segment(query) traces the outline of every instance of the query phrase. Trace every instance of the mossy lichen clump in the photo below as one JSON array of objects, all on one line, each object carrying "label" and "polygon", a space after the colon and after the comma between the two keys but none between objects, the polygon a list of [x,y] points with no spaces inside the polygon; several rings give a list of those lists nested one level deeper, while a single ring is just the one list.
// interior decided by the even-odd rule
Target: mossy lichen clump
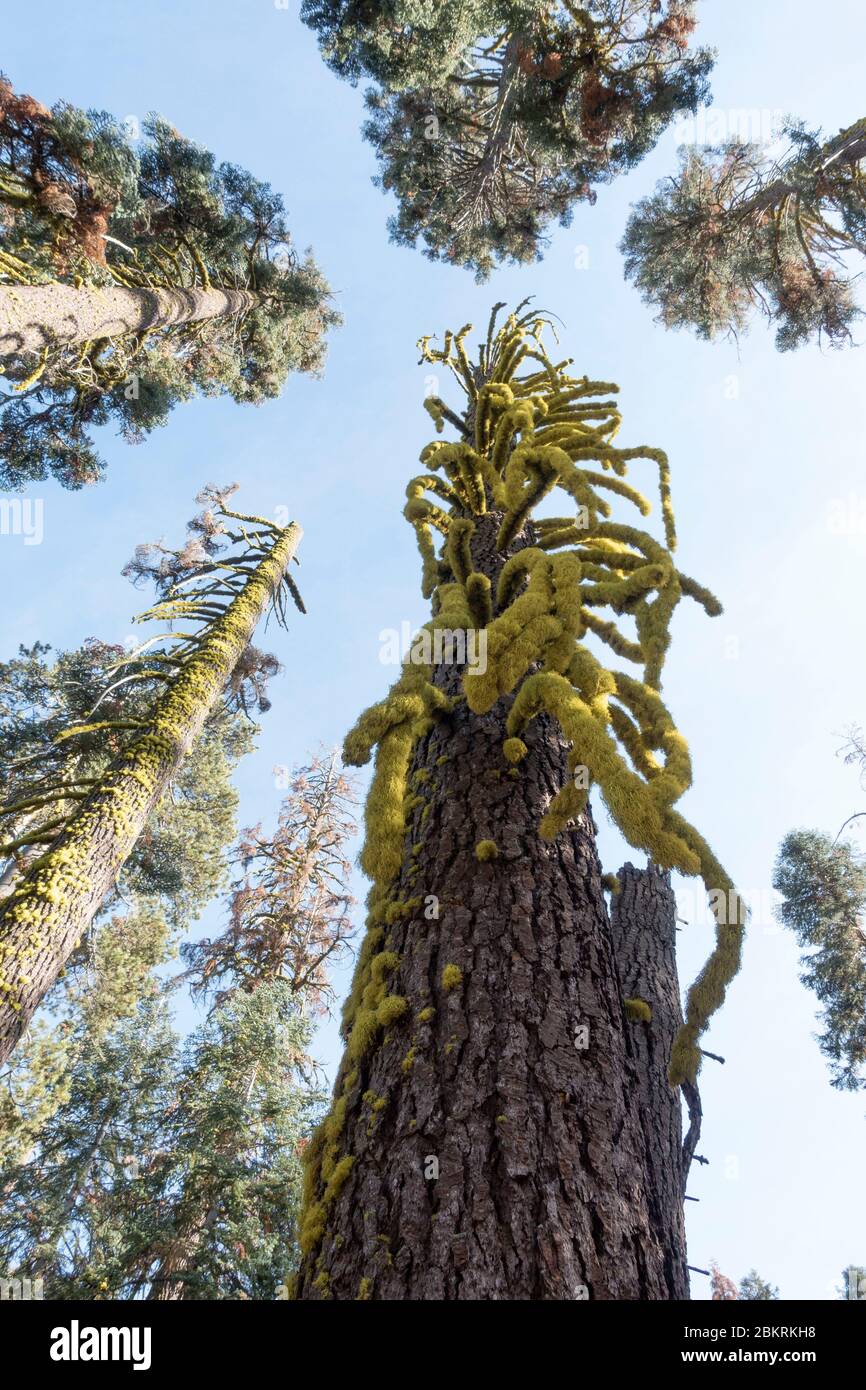
[{"label": "mossy lichen clump", "polygon": [[331,1206],[337,1199],[350,1173],[354,1160],[353,1156],[345,1155],[335,1167],[326,1185],[321,1200],[307,1206],[302,1223],[299,1239],[299,1243],[302,1253],[307,1254],[316,1248],[324,1232],[328,1211]]},{"label": "mossy lichen clump", "polygon": [[444,966],[441,976],[441,981],[442,987],[445,992],[449,992],[460,987],[463,981],[463,973],[460,967],[453,963],[449,963]]},{"label": "mossy lichen clump", "polygon": [[522,761],[526,756],[528,752],[527,745],[519,738],[507,738],[503,744],[503,752],[506,759],[510,764],[515,765]]},{"label": "mossy lichen clump", "polygon": [[475,845],[475,857],[480,863],[491,862],[499,857],[499,852],[498,847],[494,841],[490,840],[482,840]]},{"label": "mossy lichen clump", "polygon": [[634,1022],[638,1022],[649,1024],[652,1019],[652,1008],[648,1002],[640,998],[629,998],[624,1000],[624,1006],[627,1017]]}]

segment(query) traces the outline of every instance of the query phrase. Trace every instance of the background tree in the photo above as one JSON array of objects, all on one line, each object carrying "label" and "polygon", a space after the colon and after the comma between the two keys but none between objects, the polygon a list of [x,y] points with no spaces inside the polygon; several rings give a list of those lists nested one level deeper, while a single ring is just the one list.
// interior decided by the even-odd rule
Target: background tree
[{"label": "background tree", "polygon": [[850,1266],[844,1270],[842,1275],[843,1281],[840,1297],[844,1299],[863,1299],[866,1295],[866,1266]]},{"label": "background tree", "polygon": [[[144,901],[125,916],[103,920],[46,1001],[47,1008],[6,1069],[5,1149],[0,1150],[0,1188],[7,1199],[0,1225],[0,1251],[7,1269],[46,1281],[46,1296],[56,1298],[274,1298],[296,1264],[302,1150],[323,1100],[308,1049],[315,1017],[327,1009],[331,995],[327,971],[346,947],[351,928],[345,843],[354,832],[352,788],[333,760],[316,760],[296,773],[271,838],[258,828],[242,834],[235,852],[242,872],[228,900],[228,923],[222,935],[183,946],[186,971],[168,981],[162,969],[173,950],[165,919]],[[181,983],[213,1007],[180,1049],[167,1024],[166,1002]],[[42,1104],[49,1083],[52,1102]]]},{"label": "background tree", "polygon": [[788,833],[780,848],[772,885],[783,896],[777,911],[781,923],[793,931],[801,947],[802,982],[814,991],[822,1007],[823,1030],[818,1044],[830,1063],[832,1084],[840,1089],[853,1090],[866,1086],[866,931],[863,924],[866,911],[866,859],[850,842],[834,840],[819,831],[799,830]]},{"label": "background tree", "polygon": [[[416,530],[433,617],[418,634],[392,693],[363,715],[345,742],[344,758],[360,765],[377,749],[361,864],[371,880],[368,927],[344,1016],[346,1043],[331,1110],[309,1147],[299,1294],[304,1299],[686,1298],[689,1282],[680,1256],[682,1212],[656,1203],[649,1149],[656,1134],[637,1108],[630,1031],[653,1026],[647,1006],[629,1009],[621,991],[587,797],[593,782],[622,833],[661,866],[699,875],[717,892],[717,948],[690,992],[668,1066],[673,1084],[694,1078],[701,1059],[697,1041],[739,963],[743,919],[737,894],[705,842],[673,807],[691,779],[687,750],[658,694],[671,614],[684,593],[716,613],[716,600],[676,568],[667,460],[661,450],[613,446],[620,419],[609,384],[573,377],[543,349],[544,318],[517,312],[497,331],[495,312],[474,365],[465,347],[469,326],[436,349],[422,339],[422,359],[451,367],[469,400],[462,416],[435,397],[426,404],[439,429],[451,422],[461,438],[424,449],[421,474],[409,482],[406,515]],[[639,527],[609,520],[611,499],[651,508],[623,474],[637,457],[658,468],[666,544]],[[565,492],[571,515],[534,514],[555,487]],[[590,649],[598,641],[642,674],[609,669]]]},{"label": "background tree", "polygon": [[866,123],[862,118],[827,142],[801,124],[786,123],[787,154],[770,160],[757,146],[734,140],[719,147],[683,150],[679,174],[658,184],[654,193],[634,206],[622,244],[626,276],[633,281],[666,327],[692,327],[704,340],[742,331],[756,312],[776,327],[776,344],[783,351],[824,336],[833,346],[849,342],[860,312],[854,297],[855,276],[848,253],[866,253],[866,199],[862,169],[866,153]]},{"label": "background tree", "polygon": [[86,112],[61,102],[50,111],[0,78],[0,353],[7,390],[0,400],[0,485],[9,487],[52,474],[70,488],[94,481],[103,469],[90,431],[113,421],[128,441],[137,442],[166,419],[174,405],[198,392],[255,403],[277,396],[290,371],[318,373],[324,360],[326,331],[339,322],[326,283],[310,252],[300,259],[293,248],[281,196],[238,166],[223,164],[154,115],[143,124],[141,142],[133,147],[123,126],[105,112]]},{"label": "background tree", "polygon": [[732,1301],[738,1299],[739,1295],[736,1285],[732,1279],[722,1273],[717,1264],[713,1262],[710,1267],[711,1275],[711,1301]]},{"label": "background tree", "polygon": [[132,567],[134,572],[156,576],[162,597],[141,619],[190,623],[195,630],[173,634],[173,645],[155,647],[165,633],[149,639],[119,667],[135,666],[121,680],[161,682],[164,690],[143,720],[93,718],[63,731],[64,741],[92,735],[103,728],[126,730],[129,740],[97,779],[82,774],[74,755],[55,781],[42,783],[31,794],[4,804],[2,812],[13,819],[51,804],[54,818],[8,840],[0,851],[7,856],[36,841],[44,848],[0,905],[0,1058],[6,1059],[32,1014],[116,882],[118,874],[224,692],[250,665],[249,644],[260,618],[272,608],[282,623],[288,594],[304,610],[288,568],[302,533],[295,522],[281,529],[265,519],[229,510],[226,492],[210,488],[199,496],[208,508],[190,526],[190,539],[179,553],[159,549],[156,560],[142,547]]},{"label": "background tree", "polygon": [[[781,844],[774,871],[773,886],[782,897],[776,912],[781,923],[793,931],[801,947],[802,982],[814,991],[822,1007],[823,1032],[818,1044],[830,1063],[832,1084],[839,1089],[854,1090],[866,1086],[866,876],[866,858],[858,847],[841,835],[851,823],[866,814],[861,811],[848,816],[833,840],[820,831],[802,829],[790,832]],[[861,789],[866,785],[866,742],[861,729],[853,725],[840,752],[846,764],[858,766]]]},{"label": "background tree", "polygon": [[323,1100],[307,1056],[312,1027],[299,1010],[285,981],[271,980],[250,994],[239,990],[223,1000],[185,1043],[175,1078],[176,1095],[169,1106],[161,1136],[162,1152],[155,1176],[156,1205],[136,1262],[133,1284],[156,1300],[243,1298],[273,1298],[297,1261],[297,1226],[302,1174],[301,1151]]},{"label": "background tree", "polygon": [[771,1301],[780,1299],[778,1288],[761,1278],[753,1268],[740,1282],[738,1295],[741,1300],[752,1301]]},{"label": "background tree", "polygon": [[77,963],[50,994],[50,1013],[42,1018],[4,1070],[2,1100],[4,1138],[0,1166],[0,1255],[5,1270],[45,1282],[45,1297],[57,1299],[122,1297],[127,1269],[136,1252],[147,1211],[146,1187],[137,1186],[141,1168],[159,1148],[163,1115],[173,1098],[175,1040],[167,1021],[166,997],[153,975],[153,967],[167,959],[169,932],[161,915],[142,902],[127,915],[104,920]]},{"label": "background tree", "polygon": [[345,887],[352,869],[344,853],[347,842],[357,832],[352,815],[355,799],[351,783],[339,772],[335,754],[328,759],[314,758],[309,765],[296,771],[280,809],[276,831],[268,838],[257,825],[241,835],[236,857],[244,875],[234,886],[227,929],[215,940],[207,938],[185,944],[182,950],[194,992],[211,993],[221,1000],[224,988],[254,991],[264,979],[288,979],[303,1011],[315,1015],[326,1011],[332,997],[329,969],[341,956],[353,932],[350,911],[353,903]]},{"label": "background tree", "polygon": [[730,1301],[734,1300],[755,1301],[764,1301],[779,1300],[779,1290],[761,1278],[753,1268],[740,1282],[739,1286],[721,1271],[716,1263],[710,1265],[711,1273],[711,1300],[716,1301]]},{"label": "background tree", "polygon": [[313,1017],[326,1011],[332,993],[328,973],[345,949],[352,931],[345,846],[354,832],[352,787],[332,759],[316,760],[296,773],[282,805],[275,835],[266,838],[258,827],[242,836],[237,856],[244,872],[231,897],[228,927],[219,937],[185,944],[182,951],[193,996],[216,1001],[208,1020],[188,1041],[166,1143],[171,1155],[159,1203],[160,1221],[151,1243],[159,1261],[150,1274],[152,1299],[272,1297],[297,1264],[297,1226],[301,1179],[300,1152],[320,1097],[307,1056]]},{"label": "background tree", "polygon": [[380,160],[380,187],[397,195],[398,211],[388,224],[394,241],[411,247],[421,242],[429,258],[469,266],[484,280],[497,262],[537,260],[551,221],[568,222],[576,202],[596,200],[594,189],[640,161],[679,112],[695,110],[706,98],[711,56],[707,50],[687,51],[695,21],[692,0],[590,0],[586,5],[507,0],[427,5],[414,0],[304,0],[301,17],[317,32],[324,57],[336,72],[354,82],[364,75],[377,82],[366,97],[371,116],[364,129]]}]

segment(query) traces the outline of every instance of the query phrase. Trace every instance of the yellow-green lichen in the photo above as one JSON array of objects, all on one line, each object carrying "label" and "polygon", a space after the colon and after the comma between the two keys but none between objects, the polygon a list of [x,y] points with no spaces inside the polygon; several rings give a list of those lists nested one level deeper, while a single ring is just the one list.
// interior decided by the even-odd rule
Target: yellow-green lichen
[{"label": "yellow-green lichen", "polygon": [[463,973],[460,967],[453,963],[447,963],[442,970],[441,981],[442,987],[444,991],[449,992],[457,988],[462,984],[463,978]]},{"label": "yellow-green lichen", "polygon": [[374,1092],[369,1090],[364,1093],[363,1098],[364,1102],[369,1106],[371,1110],[378,1113],[385,1109],[387,1105],[387,1097],[378,1095]]},{"label": "yellow-green lichen", "polygon": [[507,760],[513,764],[517,764],[525,758],[528,751],[527,746],[520,738],[507,738],[503,744],[503,752]]},{"label": "yellow-green lichen", "polygon": [[350,1155],[345,1155],[336,1165],[326,1185],[321,1199],[308,1205],[303,1218],[299,1238],[299,1244],[303,1254],[309,1254],[320,1242],[324,1232],[329,1209],[338,1198],[350,1174],[355,1159]]},{"label": "yellow-green lichen", "polygon": [[623,1000],[626,1014],[629,1019],[636,1022],[650,1023],[652,1018],[652,1009],[648,1002],[640,998],[631,998]]}]

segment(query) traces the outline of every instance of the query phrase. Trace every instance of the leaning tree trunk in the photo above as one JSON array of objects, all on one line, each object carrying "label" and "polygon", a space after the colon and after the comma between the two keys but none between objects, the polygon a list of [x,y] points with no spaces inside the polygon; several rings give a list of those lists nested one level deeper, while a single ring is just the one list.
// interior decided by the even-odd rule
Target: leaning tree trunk
[{"label": "leaning tree trunk", "polygon": [[280,585],[303,533],[295,522],[284,529],[237,596],[214,622],[157,705],[146,727],[118,757],[48,850],[40,857],[0,907],[0,1062],[9,1056],[48,989],[52,985],[113,884],[154,809],[186,757]]},{"label": "leaning tree trunk", "polygon": [[89,286],[76,287],[58,283],[43,285],[0,286],[0,357],[40,352],[47,347],[135,335],[174,326],[237,315],[250,308],[255,298],[249,291],[217,288],[136,288]]},{"label": "leaning tree trunk", "polygon": [[[414,808],[395,899],[408,907],[388,930],[383,949],[399,958],[388,988],[411,1008],[357,1064],[359,1079],[348,1097],[341,1141],[352,1160],[339,1173],[342,1188],[326,1208],[321,1235],[303,1260],[297,1288],[299,1298],[401,1300],[663,1300],[688,1297],[680,1202],[655,1195],[657,1126],[645,1123],[634,1101],[638,1082],[631,1034],[642,1026],[626,1018],[591,817],[586,813],[550,844],[539,836],[539,823],[552,797],[568,780],[567,746],[555,721],[541,715],[524,736],[530,751],[512,776],[502,752],[509,696],[483,716],[474,715],[463,700],[416,745],[412,767],[423,804]],[[494,548],[501,512],[479,517],[472,543],[473,567],[495,580],[504,558]],[[433,678],[448,694],[458,694],[462,667],[439,665]],[[494,840],[499,857],[479,863],[476,845]],[[528,527],[511,549],[533,542]]]}]

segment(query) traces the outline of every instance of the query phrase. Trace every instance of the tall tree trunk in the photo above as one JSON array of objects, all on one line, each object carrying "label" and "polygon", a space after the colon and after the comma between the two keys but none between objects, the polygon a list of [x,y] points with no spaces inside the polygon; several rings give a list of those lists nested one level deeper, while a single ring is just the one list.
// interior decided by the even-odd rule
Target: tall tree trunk
[{"label": "tall tree trunk", "polygon": [[486,129],[483,149],[471,171],[470,184],[470,196],[455,220],[455,231],[467,225],[476,226],[492,215],[495,189],[503,160],[515,135],[510,119],[510,113],[520,80],[519,61],[521,50],[526,41],[524,34],[514,34],[509,38],[504,51],[498,82],[497,99]]},{"label": "tall tree trunk", "polygon": [[645,870],[626,863],[618,873],[619,890],[611,902],[611,929],[624,999],[648,1004],[652,1017],[645,1023],[636,1018],[630,1034],[636,1067],[635,1106],[647,1135],[651,1174],[651,1199],[658,1207],[658,1218],[673,1235],[678,1269],[686,1269],[686,1250],[683,1202],[687,1164],[684,1160],[680,1090],[669,1085],[668,1072],[673,1041],[683,1021],[676,961],[676,904],[669,873],[649,864]]},{"label": "tall tree trunk", "polygon": [[0,357],[41,352],[45,347],[119,337],[238,314],[250,308],[255,298],[249,291],[217,288],[135,288],[86,286],[78,287],[55,283],[44,285],[0,285]]},{"label": "tall tree trunk", "polygon": [[303,533],[295,522],[285,529],[236,597],[210,627],[199,646],[158,703],[145,729],[117,759],[47,851],[40,857],[0,907],[0,1062],[7,1058],[111,887],[165,790],[181,766],[279,587]]},{"label": "tall tree trunk", "polygon": [[[326,1207],[323,1233],[302,1261],[298,1297],[391,1300],[648,1300],[687,1297],[681,1206],[654,1196],[656,1126],[644,1123],[635,1102],[634,1024],[626,1018],[590,814],[548,844],[539,836],[539,823],[551,798],[568,779],[567,746],[555,721],[539,716],[524,737],[530,751],[512,777],[502,752],[509,696],[479,717],[462,701],[417,744],[412,763],[425,804],[412,810],[405,858],[394,897],[407,906],[387,932],[383,950],[399,955],[388,989],[409,1002],[409,1009],[358,1062],[358,1080],[348,1094],[341,1145],[352,1159],[337,1196]],[[494,544],[502,513],[479,516],[471,545],[474,567],[495,581],[504,560]],[[433,679],[450,695],[458,694],[462,667],[439,665]],[[499,857],[479,863],[476,845],[494,840]],[[528,526],[510,550],[534,542]]]}]

